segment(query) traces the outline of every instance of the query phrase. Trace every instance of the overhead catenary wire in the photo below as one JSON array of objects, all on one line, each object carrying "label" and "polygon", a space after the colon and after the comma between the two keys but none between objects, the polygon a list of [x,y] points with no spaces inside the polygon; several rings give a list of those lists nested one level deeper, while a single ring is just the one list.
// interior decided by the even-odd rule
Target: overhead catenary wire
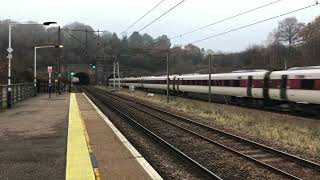
[{"label": "overhead catenary wire", "polygon": [[161,15],[155,19],[145,26],[138,31],[139,32],[140,32],[146,28],[151,25],[165,15],[180,5],[187,0],[183,0],[181,1],[177,4]]},{"label": "overhead catenary wire", "polygon": [[152,21],[136,32],[132,34],[129,38],[130,38],[135,35],[137,34],[151,25],[165,15],[180,5],[187,0],[183,0],[181,1],[174,6],[172,7],[168,10],[156,18]]},{"label": "overhead catenary wire", "polygon": [[235,18],[249,13],[255,11],[272,5],[278,3],[283,0],[277,0],[272,2],[271,2],[255,8],[245,11],[235,15],[229,17],[209,24],[195,29],[191,31],[186,32],[179,35],[178,35],[175,36],[169,39],[173,40],[171,39],[176,39],[176,38],[184,36],[195,32],[209,27],[215,25],[229,20]]},{"label": "overhead catenary wire", "polygon": [[167,0],[163,0],[161,1],[157,4],[151,9],[137,20],[132,24],[125,30],[124,29],[123,33],[126,32],[135,25],[146,16],[154,10],[165,1]]},{"label": "overhead catenary wire", "polygon": [[308,9],[315,6],[319,5],[320,4],[316,2],[315,4],[309,5],[292,11],[288,12],[275,16],[262,20],[252,23],[233,29],[220,33],[206,37],[207,38],[200,39],[192,42],[189,44],[193,44],[201,42],[212,38],[220,36],[236,31],[252,26],[275,19],[280,17],[294,13],[300,11]]}]

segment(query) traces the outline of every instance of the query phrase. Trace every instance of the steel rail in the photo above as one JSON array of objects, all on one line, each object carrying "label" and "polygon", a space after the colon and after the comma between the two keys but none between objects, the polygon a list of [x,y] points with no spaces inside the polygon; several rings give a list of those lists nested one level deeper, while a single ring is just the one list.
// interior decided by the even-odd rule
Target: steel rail
[{"label": "steel rail", "polygon": [[[111,105],[107,102],[102,99],[106,99],[101,96],[101,92],[100,94],[99,92],[100,96],[99,100],[105,105],[114,110],[129,120],[144,131],[148,134],[155,138],[158,141],[165,145],[169,148],[171,149],[179,155],[181,159],[189,161],[205,173],[210,177],[214,179],[218,179],[221,180],[223,179],[205,167],[201,165],[201,164],[190,157],[184,153],[168,142],[163,139],[159,136],[154,133],[145,127],[129,116],[117,108]],[[94,92],[86,88],[83,88],[85,92],[89,93],[97,98],[98,92]]]},{"label": "steel rail", "polygon": [[[140,108],[136,107],[132,105],[126,104],[131,107],[147,114],[151,116],[161,120],[171,125],[181,129],[198,137],[208,142],[216,145],[233,153],[238,155],[242,157],[244,157],[252,162],[256,163],[267,168],[268,169],[273,171],[279,174],[285,176],[283,177],[288,177],[294,179],[300,179],[298,180],[302,179],[298,177],[284,171],[278,168],[272,166],[263,162],[253,158],[238,151],[229,147],[218,142],[208,138],[195,132],[185,128],[181,126],[171,122],[165,119],[146,111]],[[119,101],[119,100],[109,95],[105,95],[104,93],[104,95]]]},{"label": "steel rail", "polygon": [[[191,123],[215,132],[229,137],[235,140],[241,141],[242,143],[246,143],[250,145],[251,146],[255,146],[275,155],[281,156],[281,157],[297,163],[300,165],[309,167],[315,169],[319,171],[320,169],[320,165],[316,163],[287,153],[256,142],[244,138],[215,128],[209,126],[201,123],[172,113],[153,106],[140,103],[140,102],[121,96],[120,96],[113,93],[111,94],[119,98],[120,98],[136,103],[145,107],[150,108],[159,112],[164,113],[178,119],[182,120],[186,122]],[[240,155],[245,157],[250,160],[260,164],[268,168],[269,169],[274,169],[274,170],[279,172],[279,173],[291,178],[299,179],[299,178],[295,176],[263,162],[253,158],[240,152],[235,150],[223,145],[217,142],[214,142],[219,144],[216,145],[218,145]],[[145,111],[134,106],[130,106],[132,107],[139,110],[149,114],[157,118],[160,118],[150,113]],[[98,88],[99,91],[107,92]],[[112,93],[109,92],[108,91],[109,95]],[[161,117],[162,120],[167,121],[162,118]],[[188,131],[190,130],[185,129]],[[200,134],[195,133],[198,135]]]}]

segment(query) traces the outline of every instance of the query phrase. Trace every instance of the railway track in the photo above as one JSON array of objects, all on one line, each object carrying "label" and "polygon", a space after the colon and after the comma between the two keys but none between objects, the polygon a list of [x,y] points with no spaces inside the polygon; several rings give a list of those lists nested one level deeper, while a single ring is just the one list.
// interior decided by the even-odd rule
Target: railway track
[{"label": "railway track", "polygon": [[215,179],[222,180],[222,178],[217,175],[216,174],[200,164],[200,163],[193,159],[165,140],[156,134],[151,131],[136,120],[132,118],[118,108],[110,105],[109,101],[104,101],[104,97],[100,94],[91,90],[87,88],[81,88],[83,92],[89,93],[97,98],[104,104],[127,119],[128,120],[142,130],[147,134],[151,136],[158,142],[162,144],[178,155],[181,159],[190,163],[195,167],[203,174],[206,179]]},{"label": "railway track", "polygon": [[316,163],[301,158],[272,148],[252,141],[214,128],[190,119],[166,111],[157,107],[151,106],[140,102],[99,89],[95,88],[94,91],[102,96],[108,97],[119,102],[124,103],[133,108],[160,120],[190,134],[191,134],[209,143],[211,143],[221,148],[244,158],[249,161],[278,174],[288,178],[297,179],[305,179],[303,178],[314,179],[320,176],[320,165]]}]

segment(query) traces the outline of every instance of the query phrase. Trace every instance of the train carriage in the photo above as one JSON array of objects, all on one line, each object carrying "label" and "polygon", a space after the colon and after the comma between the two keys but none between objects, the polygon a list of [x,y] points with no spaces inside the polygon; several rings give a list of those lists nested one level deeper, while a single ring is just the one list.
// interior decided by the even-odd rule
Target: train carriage
[{"label": "train carriage", "polygon": [[[152,76],[148,77],[142,77],[143,87],[143,88],[152,89],[166,90],[167,88],[167,78],[166,76],[162,76],[154,77],[156,76]],[[172,76],[171,77],[172,79]],[[172,87],[171,88],[172,90]]]},{"label": "train carriage", "polygon": [[[266,81],[265,76],[270,72],[266,70],[254,70],[252,71],[236,71],[232,73],[216,74],[211,74],[211,92],[212,94],[229,96],[242,97],[265,98],[267,89],[266,91],[265,85]],[[187,75],[177,76],[176,78],[178,82],[174,84],[176,84],[176,89],[183,92],[208,93],[209,93],[209,77],[208,73],[203,75]]]},{"label": "train carriage", "polygon": [[307,67],[303,68],[293,68],[288,70],[282,71],[275,71],[270,74],[269,91],[269,95],[271,99],[283,101],[288,101],[305,104],[320,104],[320,67]]}]

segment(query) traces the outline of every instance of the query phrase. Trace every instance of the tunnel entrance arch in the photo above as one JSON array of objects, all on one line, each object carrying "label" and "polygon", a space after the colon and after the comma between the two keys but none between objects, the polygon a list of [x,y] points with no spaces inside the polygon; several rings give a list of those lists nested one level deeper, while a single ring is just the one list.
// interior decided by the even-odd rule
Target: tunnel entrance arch
[{"label": "tunnel entrance arch", "polygon": [[89,80],[89,83],[94,84],[97,82],[97,76],[96,69],[93,69],[90,65],[86,64],[65,64],[63,68],[62,69],[62,73],[65,78],[70,79],[72,72],[74,75],[75,76],[77,74],[81,76],[81,77],[86,79],[87,76]]},{"label": "tunnel entrance arch", "polygon": [[74,77],[77,77],[79,80],[80,81],[73,84],[77,85],[89,85],[90,83],[90,79],[89,74],[88,74],[84,72],[77,72],[79,73],[75,73]]}]

